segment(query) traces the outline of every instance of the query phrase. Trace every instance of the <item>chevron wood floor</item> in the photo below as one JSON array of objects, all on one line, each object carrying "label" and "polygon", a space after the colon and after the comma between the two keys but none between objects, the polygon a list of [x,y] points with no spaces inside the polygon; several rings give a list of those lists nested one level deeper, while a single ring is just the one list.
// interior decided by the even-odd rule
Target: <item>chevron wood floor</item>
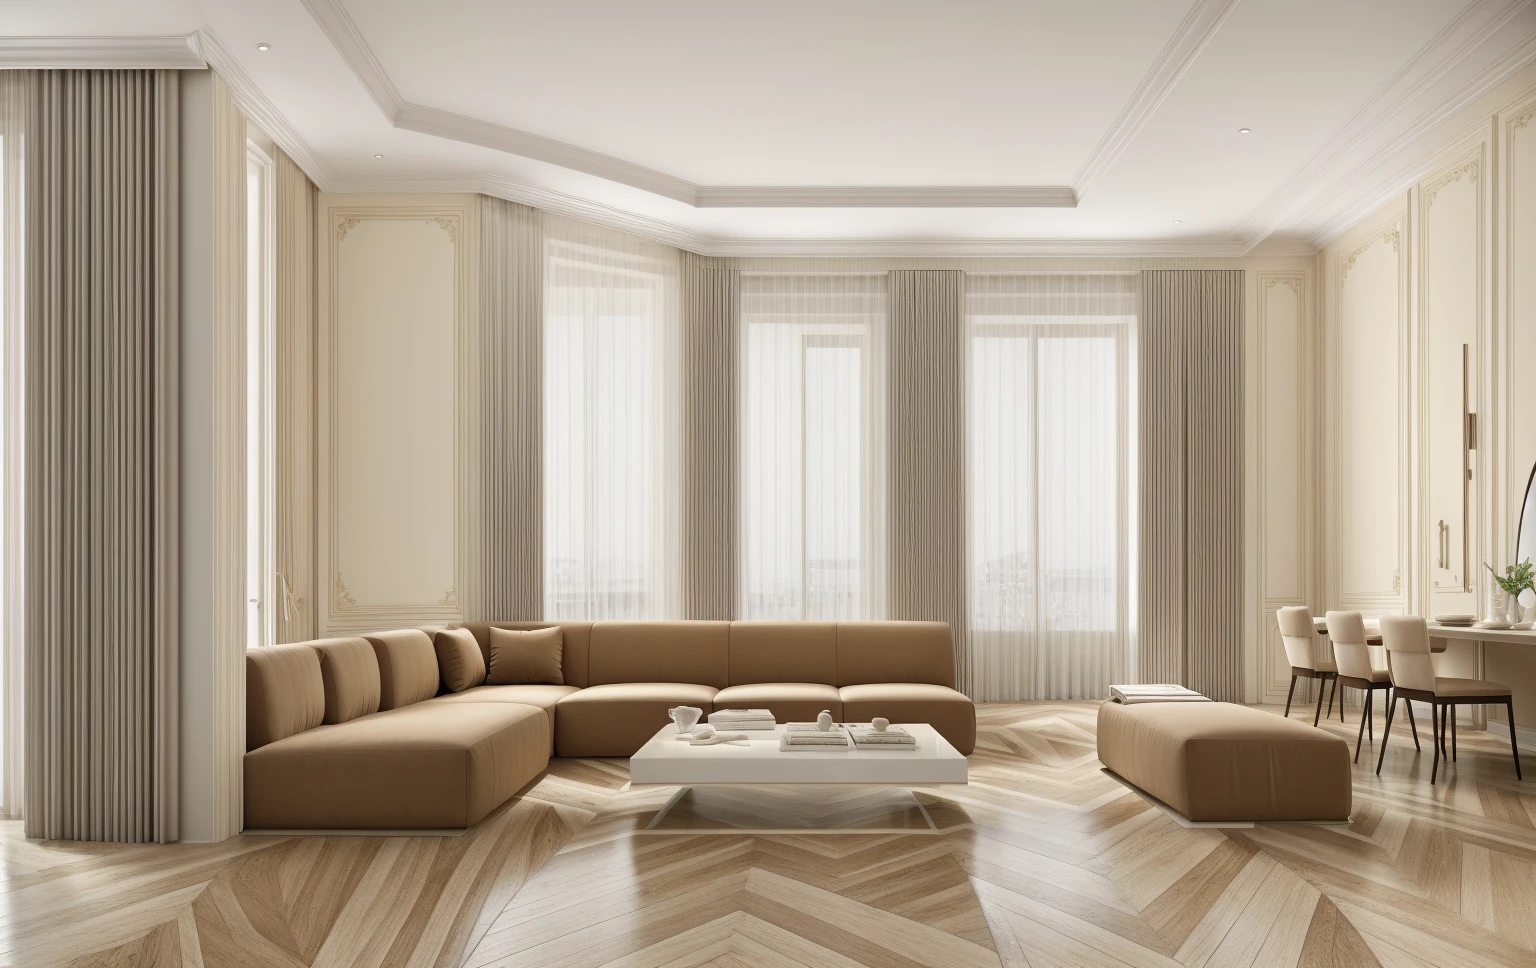
[{"label": "chevron wood floor", "polygon": [[[91,966],[464,966],[677,968],[1161,966],[1536,966],[1536,782],[1516,783],[1505,747],[1484,732],[1461,730],[1459,762],[1431,789],[1428,754],[1395,729],[1380,779],[1362,756],[1356,772],[1354,817],[1348,826],[1273,825],[1246,830],[1185,829],[1099,772],[1094,743],[1094,702],[984,705],[968,788],[919,791],[940,835],[637,835],[670,792],[627,789],[624,761],[556,761],[547,775],[472,831],[459,838],[238,838],[213,846],[135,846],[26,842],[14,823],[0,826],[0,956],[7,964]],[[1354,741],[1355,706],[1349,724],[1324,727]]]}]

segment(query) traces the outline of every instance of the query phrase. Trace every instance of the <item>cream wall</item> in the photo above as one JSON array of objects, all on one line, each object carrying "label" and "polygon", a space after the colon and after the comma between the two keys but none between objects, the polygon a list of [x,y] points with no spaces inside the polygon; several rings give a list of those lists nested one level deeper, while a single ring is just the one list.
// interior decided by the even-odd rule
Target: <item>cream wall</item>
[{"label": "cream wall", "polygon": [[317,341],[316,364],[317,543],[316,618],[320,636],[383,628],[453,622],[462,618],[458,597],[462,582],[466,409],[463,402],[474,279],[473,247],[478,233],[472,195],[374,196],[321,194],[317,207]]},{"label": "cream wall", "polygon": [[[1317,549],[1322,585],[1315,607],[1357,609],[1369,614],[1483,612],[1491,582],[1481,563],[1506,564],[1513,553],[1520,501],[1536,452],[1536,341],[1536,253],[1530,245],[1536,225],[1536,72],[1529,67],[1426,137],[1436,149],[1432,160],[1402,194],[1334,239],[1319,254],[1321,333],[1314,366],[1325,378],[1318,434],[1323,446],[1317,477],[1322,507]],[[1481,667],[1475,648],[1455,645],[1440,664],[1442,674],[1491,677],[1515,685],[1517,723],[1536,726],[1536,647],[1489,645]],[[1476,413],[1475,449],[1467,450],[1465,412]]]}]

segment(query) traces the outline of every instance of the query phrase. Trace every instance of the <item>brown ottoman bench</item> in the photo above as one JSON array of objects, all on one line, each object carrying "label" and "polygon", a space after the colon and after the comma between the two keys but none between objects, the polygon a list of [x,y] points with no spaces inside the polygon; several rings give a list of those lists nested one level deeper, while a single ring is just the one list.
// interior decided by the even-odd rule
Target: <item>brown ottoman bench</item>
[{"label": "brown ottoman bench", "polygon": [[1106,768],[1195,822],[1347,821],[1352,807],[1350,752],[1347,742],[1320,729],[1245,706],[1212,702],[1120,704],[1106,701],[1098,711],[1098,757]]}]

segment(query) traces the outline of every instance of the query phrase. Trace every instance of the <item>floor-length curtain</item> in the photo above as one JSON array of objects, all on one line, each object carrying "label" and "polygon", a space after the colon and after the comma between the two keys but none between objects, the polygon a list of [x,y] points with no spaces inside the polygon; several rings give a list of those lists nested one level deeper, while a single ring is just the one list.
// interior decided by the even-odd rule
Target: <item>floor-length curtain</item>
[{"label": "floor-length curtain", "polygon": [[544,216],[545,254],[542,313],[543,617],[547,619],[657,619],[677,617],[681,613],[680,528],[682,404],[678,250],[574,220]]},{"label": "floor-length curtain", "polygon": [[317,637],[314,522],[314,441],[315,209],[317,188],[287,154],[276,150],[275,155],[275,382],[275,548],[276,610],[274,626],[277,642],[305,641]]},{"label": "floor-length curtain", "polygon": [[951,628],[956,644],[957,681],[965,683],[967,659],[965,482],[964,323],[965,275],[959,270],[897,269],[889,273],[890,311],[888,520],[890,577],[888,617],[900,620],[945,621]]},{"label": "floor-length curtain", "polygon": [[25,603],[24,422],[25,329],[24,310],[24,124],[35,75],[25,71],[0,71],[0,817],[16,818],[22,816],[24,779],[24,619]]},{"label": "floor-length curtain", "polygon": [[178,838],[178,196],[179,86],[175,72],[141,71],[40,71],[27,120],[26,453],[26,834],[46,838],[166,842]]},{"label": "floor-length curtain", "polygon": [[1128,564],[1134,524],[1127,512],[1134,444],[1130,414],[1134,399],[1131,360],[1135,348],[1136,278],[1132,275],[977,274],[967,277],[965,313],[969,694],[976,701],[1102,697],[1129,669],[1133,635],[1130,610],[1132,583]]},{"label": "floor-length curtain", "polygon": [[684,503],[682,515],[683,541],[682,617],[690,619],[727,620],[734,618],[738,600],[738,499],[736,427],[739,412],[736,385],[741,275],[725,261],[683,252],[681,267],[684,402],[683,475]]},{"label": "floor-length curtain", "polygon": [[1243,272],[1223,270],[1151,270],[1142,272],[1141,434],[1142,438],[1140,513],[1144,524],[1140,554],[1140,680],[1182,683],[1217,700],[1242,701],[1243,541]]},{"label": "floor-length curtain", "polygon": [[886,362],[888,274],[826,272],[742,275],[740,358],[740,618],[756,619],[844,620],[885,618],[888,575],[886,555]]},{"label": "floor-length curtain", "polygon": [[543,617],[545,598],[543,540],[544,518],[543,430],[544,392],[542,350],[545,252],[541,212],[521,204],[481,196],[480,203],[481,258],[479,319],[470,397],[474,402],[478,446],[471,448],[472,480],[477,491],[470,501],[480,517],[469,530],[474,566],[461,603],[467,619],[531,620]]}]

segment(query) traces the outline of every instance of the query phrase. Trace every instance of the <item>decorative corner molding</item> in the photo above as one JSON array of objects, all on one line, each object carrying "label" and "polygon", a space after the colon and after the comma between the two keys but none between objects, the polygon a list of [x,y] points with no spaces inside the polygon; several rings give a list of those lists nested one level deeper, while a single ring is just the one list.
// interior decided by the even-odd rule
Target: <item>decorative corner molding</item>
[{"label": "decorative corner molding", "polygon": [[1510,123],[1510,130],[1513,131],[1525,128],[1536,115],[1536,105],[1532,105]]},{"label": "decorative corner molding", "polygon": [[1299,297],[1301,293],[1302,277],[1293,275],[1281,276],[1268,275],[1263,277],[1262,288],[1267,290],[1278,284],[1289,288]]},{"label": "decorative corner molding", "polygon": [[452,606],[457,606],[458,602],[456,588],[450,588],[438,602],[439,605]]},{"label": "decorative corner molding", "polygon": [[441,228],[448,234],[451,243],[457,245],[458,219],[446,216],[439,216],[427,220]]},{"label": "decorative corner molding", "polygon": [[1426,208],[1432,205],[1436,197],[1443,188],[1452,183],[1461,181],[1463,177],[1467,177],[1471,183],[1477,183],[1480,163],[1478,159],[1473,159],[1463,164],[1430,183],[1424,190]]},{"label": "decorative corner molding", "polygon": [[1338,263],[1340,277],[1339,281],[1341,286],[1356,263],[1359,257],[1379,242],[1389,242],[1394,253],[1398,253],[1400,249],[1400,231],[1395,225],[1383,231],[1360,244],[1340,258]]},{"label": "decorative corner molding", "polygon": [[358,225],[360,220],[354,217],[338,218],[335,226],[336,234],[336,241],[339,243],[345,239],[350,230]]},{"label": "decorative corner molding", "polygon": [[338,572],[335,579],[334,590],[334,599],[333,604],[336,611],[343,611],[358,608],[357,603],[344,582],[342,575]]},{"label": "decorative corner molding", "polygon": [[1393,576],[1392,589],[1394,594],[1401,594],[1402,588],[1401,569],[1394,569]]}]

